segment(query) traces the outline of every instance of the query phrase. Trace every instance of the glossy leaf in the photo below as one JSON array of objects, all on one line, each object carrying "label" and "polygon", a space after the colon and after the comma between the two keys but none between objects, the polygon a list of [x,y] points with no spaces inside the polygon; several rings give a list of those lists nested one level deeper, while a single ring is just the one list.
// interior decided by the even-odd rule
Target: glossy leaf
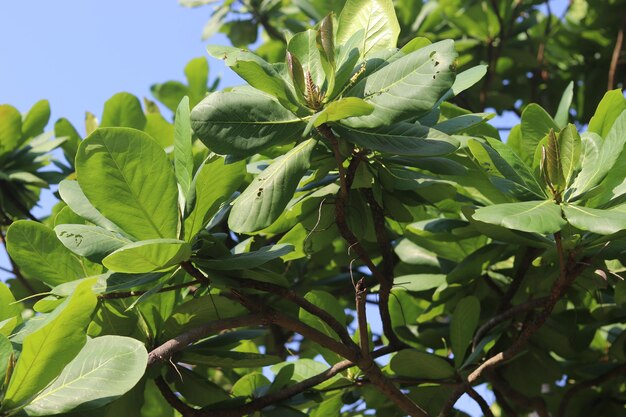
[{"label": "glossy leaf", "polygon": [[295,115],[270,96],[248,89],[227,92],[219,92],[211,94],[196,106],[191,113],[191,121],[194,132],[210,150],[222,155],[231,154],[237,156],[249,156],[273,145],[282,144],[295,140],[305,128],[305,124]]},{"label": "glossy leaf", "polygon": [[425,47],[404,56],[385,66],[362,80],[346,92],[346,96],[359,97],[374,105],[375,109],[370,115],[351,118],[344,121],[345,125],[350,127],[375,128],[381,126],[388,126],[396,122],[412,118],[419,118],[430,111],[453,84],[455,78],[454,71],[454,62],[456,55],[453,41],[441,41]]},{"label": "glossy leaf", "polygon": [[343,126],[337,126],[333,127],[342,138],[361,146],[377,151],[395,155],[426,156],[444,155],[454,152],[458,146],[458,142],[453,138],[434,129],[410,123],[400,122],[385,128],[372,129],[354,128]]},{"label": "glossy leaf", "polygon": [[359,46],[361,56],[367,56],[379,50],[386,49],[395,48],[400,31],[392,0],[348,0],[345,5],[339,17],[339,23],[337,31],[337,44],[343,44],[347,42],[354,33],[363,30],[365,35],[362,45]]},{"label": "glossy leaf", "polygon": [[567,223],[561,216],[561,210],[560,206],[549,200],[543,201],[531,201],[525,202],[500,204],[481,208],[474,213],[474,219],[483,222],[493,224],[520,231],[531,232],[542,234],[550,234],[561,230],[561,228]]},{"label": "glossy leaf", "polygon": [[57,238],[53,230],[40,223],[29,221],[16,221],[9,229],[7,233],[7,249],[9,254],[20,267],[21,271],[28,277],[39,280],[51,286],[78,279],[87,275],[82,264]]},{"label": "glossy leaf", "polygon": [[11,409],[23,405],[58,376],[61,371],[78,353],[86,343],[86,329],[91,319],[91,315],[97,303],[97,299],[91,288],[95,284],[95,279],[85,281],[79,285],[73,295],[65,301],[51,313],[52,317],[46,324],[24,338],[22,350],[6,392],[3,405],[5,409]]},{"label": "glossy leaf", "polygon": [[135,386],[144,374],[148,356],[144,344],[132,338],[109,335],[89,340],[75,358],[67,364],[59,376],[32,400],[24,410],[28,416],[42,416],[80,410],[99,408],[115,400]]},{"label": "glossy leaf", "polygon": [[232,208],[228,223],[233,231],[240,233],[254,232],[270,225],[278,218],[292,197],[300,180],[308,168],[310,156],[316,144],[316,140],[310,139],[301,143],[284,155],[277,159],[273,163],[254,179],[246,189],[235,201]]},{"label": "glossy leaf", "polygon": [[450,330],[450,338],[452,350],[454,354],[454,361],[457,368],[463,364],[463,360],[474,333],[478,325],[480,313],[480,301],[474,296],[469,296],[460,300],[457,304],[451,319]]},{"label": "glossy leaf", "polygon": [[131,243],[124,246],[105,257],[101,263],[110,270],[115,272],[130,273],[144,273],[163,270],[167,269],[182,262],[187,261],[191,255],[191,247],[189,243],[174,239],[152,239]]},{"label": "glossy leaf", "polygon": [[138,239],[173,238],[177,236],[178,222],[178,191],[172,166],[162,148],[149,136],[137,130],[125,128],[103,128],[96,131],[82,142],[79,148],[76,160],[76,171],[79,185],[93,206],[107,218],[123,229],[128,234]]}]

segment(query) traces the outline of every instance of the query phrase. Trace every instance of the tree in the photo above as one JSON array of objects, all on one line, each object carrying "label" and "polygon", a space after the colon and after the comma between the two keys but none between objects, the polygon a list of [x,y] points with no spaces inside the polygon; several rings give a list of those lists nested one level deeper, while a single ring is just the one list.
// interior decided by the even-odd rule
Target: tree
[{"label": "tree", "polygon": [[[410,20],[386,0],[348,0],[338,15],[325,15],[317,25],[274,42],[285,43],[284,62],[275,63],[239,47],[209,46],[209,54],[222,59],[249,84],[217,92],[207,85],[207,61],[194,59],[186,68],[187,84],[171,82],[154,86],[155,96],[176,113],[170,124],[153,105],[121,92],[106,102],[99,127],[94,117],[84,140],[64,118],[55,124],[56,142],[40,136],[49,117],[42,103],[23,118],[7,105],[0,113],[3,182],[3,240],[15,264],[16,279],[0,285],[0,375],[4,375],[0,415],[275,416],[359,416],[372,409],[380,416],[465,415],[453,406],[464,392],[479,404],[485,415],[620,415],[625,398],[626,351],[624,271],[626,99],[620,90],[610,90],[601,99],[585,130],[570,123],[573,90],[566,89],[554,110],[528,103],[505,144],[487,121],[491,116],[459,107],[464,101],[485,107],[498,70],[481,65],[457,70],[463,60],[452,41],[405,35]],[[24,220],[42,183],[37,145],[62,146],[71,164],[62,169],[59,193],[62,200],[45,221]],[[509,11],[477,2],[489,22],[530,5],[520,1]],[[271,18],[255,11],[251,23],[263,25],[271,36],[283,36]],[[497,400],[491,407],[474,388],[487,381]],[[500,28],[497,48],[514,35]],[[32,297],[15,302],[29,290]]]}]

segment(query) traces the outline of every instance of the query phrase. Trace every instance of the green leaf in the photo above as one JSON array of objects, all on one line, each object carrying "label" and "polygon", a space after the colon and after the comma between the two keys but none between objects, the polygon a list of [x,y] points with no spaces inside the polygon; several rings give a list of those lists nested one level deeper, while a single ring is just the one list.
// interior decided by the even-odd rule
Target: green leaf
[{"label": "green leaf", "polygon": [[563,205],[563,211],[568,222],[572,225],[582,230],[591,232],[602,235],[609,235],[617,232],[626,229],[626,213],[621,210],[607,210],[595,209],[573,205]]},{"label": "green leaf", "polygon": [[21,142],[23,142],[30,138],[37,136],[43,133],[45,127],[48,123],[50,116],[50,106],[48,100],[41,100],[34,104],[27,114],[25,116],[22,125],[22,138]]},{"label": "green leaf", "polygon": [[324,84],[326,76],[322,64],[322,60],[320,52],[317,46],[317,36],[318,32],[314,30],[308,30],[295,34],[290,40],[287,49],[297,60],[302,65],[303,73],[307,75],[315,86],[321,89]]},{"label": "green leaf", "polygon": [[81,188],[89,200],[102,214],[124,230],[124,232],[138,239],[173,238],[177,236],[178,222],[178,191],[172,166],[162,148],[147,134],[133,129],[123,128],[105,128],[99,129],[83,141],[79,147],[76,162],[77,178]]},{"label": "green leaf", "polygon": [[484,77],[487,72],[488,65],[478,65],[462,72],[457,75],[452,86],[446,95],[444,96],[443,101],[458,95],[462,92],[468,89],[480,81]]},{"label": "green leaf", "polygon": [[252,252],[237,254],[221,259],[199,259],[196,263],[204,268],[215,270],[232,270],[251,269],[262,265],[272,260],[277,259],[293,251],[293,245],[277,244],[276,245],[266,246]]},{"label": "green leaf", "polygon": [[257,372],[256,372],[246,374],[237,381],[233,386],[231,392],[234,397],[247,397],[256,398],[264,395],[271,382],[263,375]]},{"label": "green leaf", "polygon": [[556,190],[563,190],[565,186],[565,180],[561,163],[561,153],[560,144],[552,128],[547,135],[545,149],[545,158],[544,171],[548,181]]},{"label": "green leaf", "polygon": [[276,69],[276,68],[255,54],[248,51],[237,48],[225,46],[210,46],[207,48],[208,54],[216,58],[224,60],[226,65],[232,69],[251,86],[273,97],[286,109],[293,111],[297,110],[296,100],[289,85]]},{"label": "green leaf", "polygon": [[[314,290],[309,292],[305,295],[305,299],[330,314],[340,323],[345,323],[346,319],[345,314],[340,302],[334,296],[327,292],[319,290]],[[299,315],[299,319],[304,323],[337,340],[339,340],[338,335],[323,321],[318,317],[300,308]]]},{"label": "green leaf", "polygon": [[438,356],[431,354],[409,349],[405,349],[393,356],[390,362],[390,366],[394,373],[400,376],[404,376],[419,379],[447,379],[453,377],[455,373],[454,368],[444,359]]},{"label": "green leaf", "polygon": [[379,50],[391,49],[396,47],[400,29],[392,1],[390,0],[348,0],[345,5],[340,15],[337,33],[337,44],[341,45],[345,43],[350,39],[352,35],[361,30],[365,33],[363,44],[359,46],[361,56],[365,57]]},{"label": "green leaf", "polygon": [[286,154],[276,159],[272,164],[256,177],[241,195],[234,202],[228,221],[229,227],[237,233],[247,233],[257,231],[270,225],[280,216],[293,195],[300,180],[308,168],[311,154],[317,142],[312,138],[296,146]]},{"label": "green leaf", "polygon": [[242,89],[228,92],[219,92],[211,94],[196,106],[191,113],[191,124],[195,133],[209,149],[219,154],[230,154],[240,157],[252,155],[264,149],[274,145],[288,143],[298,138],[305,127],[304,123],[295,115],[270,96],[250,89]]},{"label": "green leaf", "polygon": [[132,389],[137,384],[144,374],[148,356],[142,342],[126,337],[109,335],[89,340],[75,358],[67,364],[59,376],[48,386],[34,398],[24,410],[28,416],[42,416],[63,413],[75,410],[87,410],[101,407],[113,401]]},{"label": "green leaf", "polygon": [[192,208],[184,223],[184,230],[185,240],[189,241],[200,231],[205,227],[210,219],[215,215],[222,204],[236,191],[243,181],[245,174],[245,161],[240,161],[229,164],[224,164],[224,158],[217,157],[201,165],[193,181],[192,186],[195,191]]},{"label": "green leaf", "polygon": [[620,88],[606,92],[598,106],[594,115],[589,122],[588,131],[598,134],[602,137],[606,137],[612,128],[615,121],[626,109],[626,100]]},{"label": "green leaf", "polygon": [[130,93],[123,92],[116,94],[106,101],[104,107],[100,127],[126,127],[141,130],[146,126],[146,118],[142,109],[139,99]]},{"label": "green leaf", "polygon": [[54,231],[57,237],[65,247],[74,253],[98,262],[111,253],[132,242],[116,233],[97,226],[70,224],[62,224],[55,227]]},{"label": "green leaf", "polygon": [[557,124],[560,129],[564,128],[568,125],[569,115],[569,110],[572,102],[573,96],[573,82],[571,81],[568,85],[564,91],[554,118],[555,123]]},{"label": "green leaf", "polygon": [[37,279],[51,286],[78,279],[88,275],[83,268],[83,264],[58,240],[53,230],[40,223],[22,220],[13,223],[7,232],[7,249],[10,256],[19,266],[22,273],[29,278]]},{"label": "green leaf", "polygon": [[190,120],[189,98],[186,95],[181,101],[176,111],[175,126],[174,159],[175,171],[177,180],[181,187],[183,195],[187,196],[190,189],[193,176],[193,171],[194,165],[192,147],[192,134]]},{"label": "green leaf", "polygon": [[433,128],[439,131],[450,135],[462,132],[473,127],[481,125],[495,116],[491,113],[473,113],[471,114],[465,114],[442,121],[433,126]]},{"label": "green leaf", "polygon": [[344,139],[369,149],[394,155],[425,156],[445,155],[454,152],[458,147],[458,142],[453,138],[437,130],[416,124],[401,122],[388,127],[373,129],[365,129],[342,126],[333,126],[334,130]]},{"label": "green leaf", "polygon": [[[0,281],[0,335],[9,336],[16,326],[22,321],[21,314],[22,309],[19,303],[17,303],[13,294],[7,285]],[[0,379],[2,378],[2,374],[0,372]]]},{"label": "green leaf", "polygon": [[560,164],[561,162],[563,176],[566,184],[570,184],[573,179],[574,174],[577,170],[580,164],[581,148],[582,144],[581,139],[575,126],[571,124],[567,124],[559,133],[558,138],[558,146],[560,153]]},{"label": "green leaf", "polygon": [[330,103],[320,112],[314,115],[310,120],[309,124],[303,135],[306,135],[310,131],[311,125],[317,127],[325,123],[338,121],[350,117],[371,114],[375,107],[361,99],[354,97],[346,97]]},{"label": "green leaf", "polygon": [[56,137],[66,137],[68,138],[61,146],[65,154],[67,160],[73,165],[77,150],[81,140],[81,137],[73,125],[66,118],[62,118],[57,120],[54,126],[54,133]]},{"label": "green leaf", "polygon": [[150,87],[150,89],[154,97],[165,105],[169,109],[173,112],[175,112],[180,102],[184,96],[189,94],[189,90],[183,83],[175,81],[170,81],[160,84],[155,84]]},{"label": "green leaf", "polygon": [[478,325],[480,313],[480,301],[474,296],[469,296],[460,300],[457,305],[452,316],[450,327],[450,338],[452,351],[454,354],[454,361],[457,368],[461,366],[471,340]]},{"label": "green leaf", "polygon": [[381,68],[359,82],[344,95],[359,97],[375,106],[375,110],[369,115],[346,119],[343,124],[354,128],[358,127],[371,128],[390,125],[396,122],[412,118],[419,118],[432,110],[453,84],[455,78],[454,71],[454,62],[457,55],[454,49],[454,41],[446,40],[430,45],[408,54]]},{"label": "green leaf", "polygon": [[558,131],[559,129],[555,122],[545,110],[537,104],[531,103],[523,111],[521,119],[521,127],[522,137],[521,148],[522,154],[520,155],[525,163],[531,163],[538,144],[548,134],[551,129]]},{"label": "green leaf", "polygon": [[186,363],[197,365],[203,365],[211,367],[230,368],[245,368],[262,367],[276,364],[283,360],[276,356],[249,352],[227,351],[211,349],[194,349],[192,350],[186,350],[181,356],[180,361]]},{"label": "green leaf", "polygon": [[[626,111],[623,111],[617,118],[603,141],[599,141],[597,136],[587,134],[582,137],[586,139],[584,156],[582,164],[582,168],[572,186],[575,190],[574,196],[578,196],[597,185],[611,172],[624,148],[626,141]],[[616,173],[611,175],[612,181],[617,173],[624,175],[621,169],[617,167]],[[590,148],[588,152],[587,147]]]},{"label": "green leaf", "polygon": [[446,274],[412,274],[410,275],[404,275],[395,277],[393,285],[399,287],[411,292],[417,292],[430,290],[438,287],[446,282]]},{"label": "green leaf", "polygon": [[209,68],[207,60],[205,57],[199,57],[190,60],[185,66],[184,71],[188,85],[189,102],[190,108],[194,106],[206,96],[209,72]]},{"label": "green leaf", "polygon": [[10,361],[12,361],[14,357],[14,354],[12,345],[8,338],[4,335],[0,333],[0,382],[0,387],[3,387],[5,381],[7,376],[7,372],[10,366]]},{"label": "green leaf", "polygon": [[542,234],[551,234],[559,231],[567,223],[561,216],[561,211],[560,206],[549,200],[543,201],[533,201],[501,204],[480,208],[474,214],[473,219],[483,222],[493,224],[520,231],[531,232]]},{"label": "green leaf", "polygon": [[24,338],[22,350],[16,365],[5,396],[3,406],[6,411],[24,404],[56,378],[62,370],[79,352],[86,342],[86,329],[91,319],[91,315],[97,304],[97,299],[91,288],[95,284],[96,279],[89,279],[80,284],[70,298],[66,299],[52,314],[53,319],[49,321],[43,326]]},{"label": "green leaf", "polygon": [[96,225],[105,229],[119,233],[123,233],[123,231],[116,225],[106,218],[92,205],[84,194],[77,181],[69,180],[64,180],[59,183],[59,193],[63,200],[74,213]]},{"label": "green leaf", "polygon": [[22,134],[22,117],[19,111],[13,107],[7,104],[0,105],[0,156],[4,155],[16,149],[20,142]]},{"label": "green leaf", "polygon": [[163,270],[167,269],[182,262],[187,261],[191,255],[191,245],[186,242],[174,239],[154,239],[130,243],[126,245],[107,256],[102,260],[102,264],[111,271],[126,273],[144,273]]}]

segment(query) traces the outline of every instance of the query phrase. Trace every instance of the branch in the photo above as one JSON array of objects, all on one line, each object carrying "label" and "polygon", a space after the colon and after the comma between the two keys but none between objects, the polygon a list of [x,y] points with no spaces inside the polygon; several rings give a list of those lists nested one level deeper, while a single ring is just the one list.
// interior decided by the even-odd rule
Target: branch
[{"label": "branch", "polygon": [[609,69],[608,78],[608,83],[607,90],[612,90],[615,85],[615,76],[623,44],[624,36],[624,30],[626,26],[626,14],[623,19],[622,25],[619,29],[617,34],[615,46],[613,50],[612,56]]},{"label": "branch", "polygon": [[489,405],[482,396],[471,387],[469,387],[466,392],[479,406],[480,407],[482,412],[483,412],[484,417],[494,417]]},{"label": "branch", "polygon": [[592,387],[601,385],[612,379],[622,375],[626,375],[626,363],[618,366],[603,374],[602,374],[595,378],[585,381],[580,382],[574,385],[569,389],[565,393],[560,404],[557,416],[560,417],[564,417],[569,403],[572,398],[581,391]]},{"label": "branch", "polygon": [[208,285],[212,284],[209,278],[204,275],[201,271],[194,267],[192,263],[188,261],[186,261],[181,263],[180,262],[180,266],[190,275],[197,280],[204,284]]},{"label": "branch", "polygon": [[155,379],[155,383],[160,392],[167,402],[175,409],[184,417],[197,417],[199,411],[189,406],[177,397],[175,393],[171,390],[161,375]]},{"label": "branch", "polygon": [[168,361],[173,354],[184,349],[191,344],[197,341],[207,337],[217,332],[228,329],[258,325],[264,324],[264,318],[257,315],[248,315],[239,317],[225,319],[213,321],[184,333],[169,340],[151,351],[148,356],[148,366],[158,363]]},{"label": "branch", "polygon": [[517,305],[502,313],[493,317],[482,325],[475,333],[472,344],[474,350],[480,341],[492,328],[505,321],[512,318],[518,314],[524,312],[540,307],[546,303],[548,299],[547,297],[540,297],[542,298],[533,299],[521,304]]},{"label": "branch", "polygon": [[363,277],[357,283],[355,287],[356,294],[355,295],[355,300],[358,325],[361,354],[365,359],[371,359],[369,348],[369,337],[365,302],[367,293]]}]

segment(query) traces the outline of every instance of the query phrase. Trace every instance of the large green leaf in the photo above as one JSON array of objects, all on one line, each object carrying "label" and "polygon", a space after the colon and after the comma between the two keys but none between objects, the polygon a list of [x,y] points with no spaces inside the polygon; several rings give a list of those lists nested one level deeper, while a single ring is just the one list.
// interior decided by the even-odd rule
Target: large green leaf
[{"label": "large green leaf", "polygon": [[24,410],[30,416],[42,416],[80,410],[99,408],[111,402],[133,388],[139,381],[144,374],[148,356],[145,348],[142,342],[132,338],[110,335],[88,340],[75,358],[67,364],[59,376],[32,400]]},{"label": "large green leaf", "polygon": [[615,121],[626,109],[626,100],[621,89],[607,91],[598,105],[595,113],[589,122],[588,131],[598,134],[602,137],[606,137],[610,131]]},{"label": "large green leaf", "polygon": [[95,261],[99,261],[106,256],[125,245],[132,242],[116,233],[97,226],[70,224],[62,224],[55,227],[54,231],[57,237],[65,247],[74,253],[88,258]]},{"label": "large green leaf", "polygon": [[59,193],[64,202],[68,205],[71,210],[78,215],[94,224],[107,230],[114,231],[118,233],[123,233],[123,231],[116,225],[101,214],[90,202],[84,194],[77,181],[68,180],[64,180],[59,183]]},{"label": "large green leaf", "polygon": [[206,259],[198,260],[197,263],[204,268],[216,270],[238,270],[255,268],[272,260],[277,259],[293,251],[293,245],[278,244],[276,245],[266,246],[252,252],[237,254],[221,259]]},{"label": "large green leaf", "polygon": [[348,0],[345,5],[339,17],[339,23],[337,31],[337,44],[341,45],[347,42],[355,32],[363,30],[365,35],[362,45],[359,45],[361,56],[367,56],[379,50],[383,50],[395,48],[400,31],[399,24],[395,13],[394,6],[391,0]]},{"label": "large green leaf", "polygon": [[102,261],[103,265],[112,271],[126,273],[144,273],[163,270],[167,269],[184,261],[187,261],[191,255],[191,245],[186,242],[174,239],[151,239],[128,244],[124,246],[105,257]]},{"label": "large green leaf", "polygon": [[142,130],[146,124],[146,118],[137,97],[129,93],[123,92],[115,95],[105,102],[102,118],[100,125],[102,127],[127,127]]},{"label": "large green leaf", "polygon": [[289,142],[298,138],[305,127],[305,123],[270,96],[251,89],[243,89],[227,92],[219,92],[211,94],[198,104],[191,112],[192,127],[195,133],[209,149],[220,154],[230,154],[238,156],[248,156],[256,153],[270,146]]},{"label": "large green leaf", "polygon": [[224,60],[226,64],[245,80],[247,81],[249,85],[274,97],[283,107],[292,111],[296,111],[299,107],[295,104],[296,100],[288,84],[275,67],[267,62],[257,55],[246,50],[227,46],[209,46],[207,49],[209,54],[218,59]]},{"label": "large green leaf", "polygon": [[[571,188],[576,188],[575,195],[580,195],[584,192],[589,190],[602,181],[605,176],[610,173],[624,149],[626,141],[626,111],[623,111],[617,118],[606,136],[601,143],[597,155],[597,159],[587,158],[587,151],[585,148],[585,159],[583,159],[582,168]],[[624,175],[624,171],[618,166],[616,172],[611,177],[611,182],[615,181],[618,174]],[[588,140],[584,147],[597,145],[597,142],[590,143]]]},{"label": "large green leaf", "polygon": [[416,156],[431,156],[448,154],[454,152],[458,147],[458,142],[453,138],[437,130],[416,124],[404,122],[400,122],[388,127],[372,129],[353,128],[339,125],[332,127],[342,138],[369,149],[390,154]]},{"label": "large green leaf", "polygon": [[186,95],[181,101],[176,112],[174,136],[175,136],[174,144],[175,146],[174,155],[175,171],[177,180],[181,187],[184,196],[187,196],[191,186],[193,175],[194,164],[193,160],[192,143],[192,134],[190,120],[189,98]]},{"label": "large green leaf", "polygon": [[452,316],[450,327],[450,337],[451,347],[454,354],[454,361],[457,368],[462,364],[468,347],[479,321],[480,311],[480,301],[474,296],[469,296],[460,300],[457,305]]},{"label": "large green leaf", "polygon": [[0,105],[0,156],[12,151],[19,145],[22,133],[22,118],[20,112],[12,106],[5,104]]},{"label": "large green leaf", "polygon": [[103,128],[96,131],[80,144],[76,160],[76,168],[77,178],[81,188],[89,200],[102,214],[124,230],[128,234],[138,239],[173,238],[177,237],[178,221],[178,191],[172,166],[164,151],[150,136],[137,130],[126,128]]},{"label": "large green leaf", "polygon": [[532,162],[537,146],[541,140],[549,133],[550,128],[558,132],[559,128],[549,114],[539,105],[532,103],[527,106],[522,113],[521,124],[522,140],[521,144],[522,158],[526,163]]},{"label": "large green leaf", "polygon": [[452,86],[455,78],[454,71],[454,62],[456,58],[453,41],[449,40],[435,43],[417,50],[402,57],[387,65],[360,81],[346,93],[346,96],[354,96],[362,98],[376,107],[370,115],[350,118],[345,120],[343,124],[353,127],[375,128],[381,126],[387,126],[396,122],[410,118],[417,118],[429,112]]},{"label": "large green leaf", "polygon": [[274,161],[271,165],[258,175],[240,196],[234,202],[228,223],[232,230],[239,233],[247,233],[257,231],[270,225],[280,216],[293,195],[300,180],[308,168],[310,156],[316,144],[316,140],[310,139],[298,145],[287,153]]},{"label": "large green leaf", "polygon": [[57,238],[53,230],[40,223],[23,220],[12,224],[7,233],[7,249],[9,254],[19,266],[23,274],[30,278],[37,279],[51,286],[78,279],[87,275],[80,260],[67,249]]},{"label": "large green leaf", "polygon": [[604,235],[608,235],[626,229],[626,213],[621,210],[607,210],[595,209],[573,205],[563,205],[563,211],[568,222],[572,225],[582,230]]},{"label": "large green leaf", "polygon": [[72,295],[51,313],[52,317],[46,324],[24,338],[22,350],[6,392],[4,403],[4,409],[8,410],[24,404],[56,378],[62,370],[78,353],[86,343],[86,329],[91,319],[91,315],[97,303],[97,299],[91,288],[95,284],[96,279],[89,279],[80,284]]},{"label": "large green leaf", "polygon": [[220,157],[216,157],[201,165],[193,181],[192,185],[195,190],[191,211],[185,219],[184,224],[184,230],[185,240],[189,240],[205,227],[212,216],[216,214],[221,204],[228,200],[241,184],[245,175],[245,161],[240,161],[228,164],[224,163],[224,159]]},{"label": "large green leaf", "polygon": [[541,234],[551,234],[559,231],[567,223],[561,216],[561,207],[548,199],[543,201],[533,201],[501,204],[480,208],[474,214],[473,219],[483,222],[497,225],[520,231],[540,233]]},{"label": "large green leaf", "polygon": [[395,354],[390,362],[390,367],[397,375],[420,379],[420,378],[429,379],[445,379],[453,377],[455,373],[454,368],[444,359],[438,356],[431,354],[414,350],[406,349]]}]

